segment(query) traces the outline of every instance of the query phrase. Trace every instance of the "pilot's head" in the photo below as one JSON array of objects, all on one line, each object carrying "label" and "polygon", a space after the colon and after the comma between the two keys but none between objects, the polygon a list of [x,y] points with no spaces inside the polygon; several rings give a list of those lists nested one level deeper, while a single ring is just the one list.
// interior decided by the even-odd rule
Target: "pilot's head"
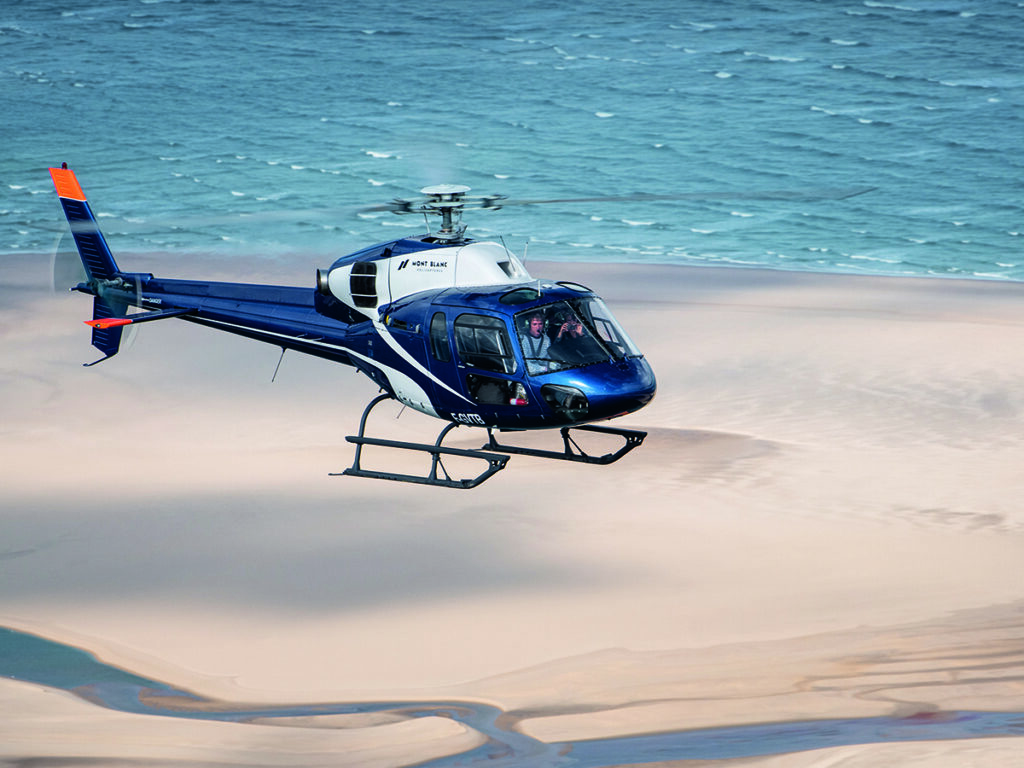
[{"label": "pilot's head", "polygon": [[539,312],[528,316],[525,329],[528,334],[536,338],[542,334],[544,327],[544,319],[543,314]]}]

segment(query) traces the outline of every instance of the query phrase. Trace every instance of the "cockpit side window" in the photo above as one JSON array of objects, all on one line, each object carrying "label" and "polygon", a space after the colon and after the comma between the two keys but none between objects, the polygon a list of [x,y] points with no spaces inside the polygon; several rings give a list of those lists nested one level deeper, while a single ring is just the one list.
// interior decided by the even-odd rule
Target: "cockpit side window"
[{"label": "cockpit side window", "polygon": [[470,314],[461,314],[454,322],[453,326],[457,353],[462,362],[469,366],[488,371],[509,374],[515,371],[516,363],[506,326],[502,320],[489,316]]},{"label": "cockpit side window", "polygon": [[451,349],[447,331],[445,314],[442,312],[436,312],[431,319],[430,328],[430,348],[433,358],[441,362],[450,362],[451,358]]}]

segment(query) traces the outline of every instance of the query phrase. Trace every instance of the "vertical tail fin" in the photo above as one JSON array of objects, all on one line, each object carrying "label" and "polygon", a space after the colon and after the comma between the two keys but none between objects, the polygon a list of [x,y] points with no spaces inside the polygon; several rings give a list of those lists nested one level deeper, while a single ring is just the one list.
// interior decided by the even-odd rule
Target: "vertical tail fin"
[{"label": "vertical tail fin", "polygon": [[[89,284],[89,292],[94,294],[93,311],[93,320],[122,316],[127,310],[128,304],[109,295],[101,281],[113,280],[120,275],[119,269],[99,228],[98,223],[74,174],[65,164],[63,168],[49,168],[50,173],[72,232]],[[105,355],[98,363],[118,353],[123,327],[92,328],[92,345]]]},{"label": "vertical tail fin", "polygon": [[69,168],[49,168],[56,190],[68,221],[82,261],[90,281],[114,278],[120,273],[110,250],[99,228],[98,223],[74,174]]}]

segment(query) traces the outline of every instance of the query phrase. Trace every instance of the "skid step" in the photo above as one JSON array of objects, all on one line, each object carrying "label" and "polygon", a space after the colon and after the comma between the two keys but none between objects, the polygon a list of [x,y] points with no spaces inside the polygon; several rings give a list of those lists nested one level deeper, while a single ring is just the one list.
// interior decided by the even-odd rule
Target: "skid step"
[{"label": "skid step", "polygon": [[[563,451],[555,451],[508,445],[497,441],[492,430],[488,429],[488,442],[481,449],[536,457],[603,465],[613,463],[641,444],[648,432],[595,425],[582,425],[573,427],[564,427],[559,430],[563,441]],[[624,444],[618,450],[598,456],[587,454],[574,439],[571,433],[575,430],[616,436],[623,438]]]}]

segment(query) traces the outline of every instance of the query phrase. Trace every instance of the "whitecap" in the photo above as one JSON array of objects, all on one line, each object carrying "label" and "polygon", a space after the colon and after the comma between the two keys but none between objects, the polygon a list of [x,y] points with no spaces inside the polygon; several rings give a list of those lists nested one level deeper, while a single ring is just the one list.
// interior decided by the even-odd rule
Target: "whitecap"
[{"label": "whitecap", "polygon": [[632,226],[652,226],[657,222],[651,221],[643,221],[623,219],[621,221],[626,224]]},{"label": "whitecap", "polygon": [[506,174],[498,174],[496,173],[492,175],[495,179],[504,180],[510,178],[510,175]]},{"label": "whitecap", "polygon": [[742,55],[749,57],[763,59],[774,62],[780,62],[797,63],[805,60],[803,57],[794,57],[778,55],[764,54],[752,51],[744,51]]},{"label": "whitecap", "polygon": [[731,211],[730,214],[732,216],[745,218],[749,218],[755,215],[751,213],[747,213],[736,211]]},{"label": "whitecap", "polygon": [[305,167],[301,165],[294,164],[289,167],[293,170],[305,170]]},{"label": "whitecap", "polygon": [[367,181],[370,184],[377,187],[385,185],[386,182],[380,181],[370,178],[368,178]]},{"label": "whitecap", "polygon": [[731,78],[734,76],[732,73],[721,71],[716,72],[714,76],[718,78],[725,79]]},{"label": "whitecap", "polygon": [[902,262],[898,259],[891,259],[874,256],[870,256],[862,254],[851,254],[847,257],[854,260],[860,260],[867,261],[890,264],[898,264]]},{"label": "whitecap", "polygon": [[364,154],[377,159],[383,159],[392,158],[393,156],[391,153],[374,151],[372,150],[364,150]]},{"label": "whitecap", "polygon": [[231,194],[236,197],[243,197],[247,194],[246,193],[232,190]]},{"label": "whitecap", "polygon": [[860,41],[854,41],[838,39],[830,39],[829,42],[836,45],[843,46],[856,46],[860,45]]},{"label": "whitecap", "polygon": [[716,230],[710,229],[689,228],[691,232],[699,234],[713,234]]},{"label": "whitecap", "polygon": [[873,8],[882,8],[913,12],[917,12],[921,9],[909,6],[902,6],[897,4],[881,2],[877,0],[865,0],[863,5]]},{"label": "whitecap", "polygon": [[616,113],[606,112],[595,112],[594,115],[599,118],[607,118],[614,117]]}]

